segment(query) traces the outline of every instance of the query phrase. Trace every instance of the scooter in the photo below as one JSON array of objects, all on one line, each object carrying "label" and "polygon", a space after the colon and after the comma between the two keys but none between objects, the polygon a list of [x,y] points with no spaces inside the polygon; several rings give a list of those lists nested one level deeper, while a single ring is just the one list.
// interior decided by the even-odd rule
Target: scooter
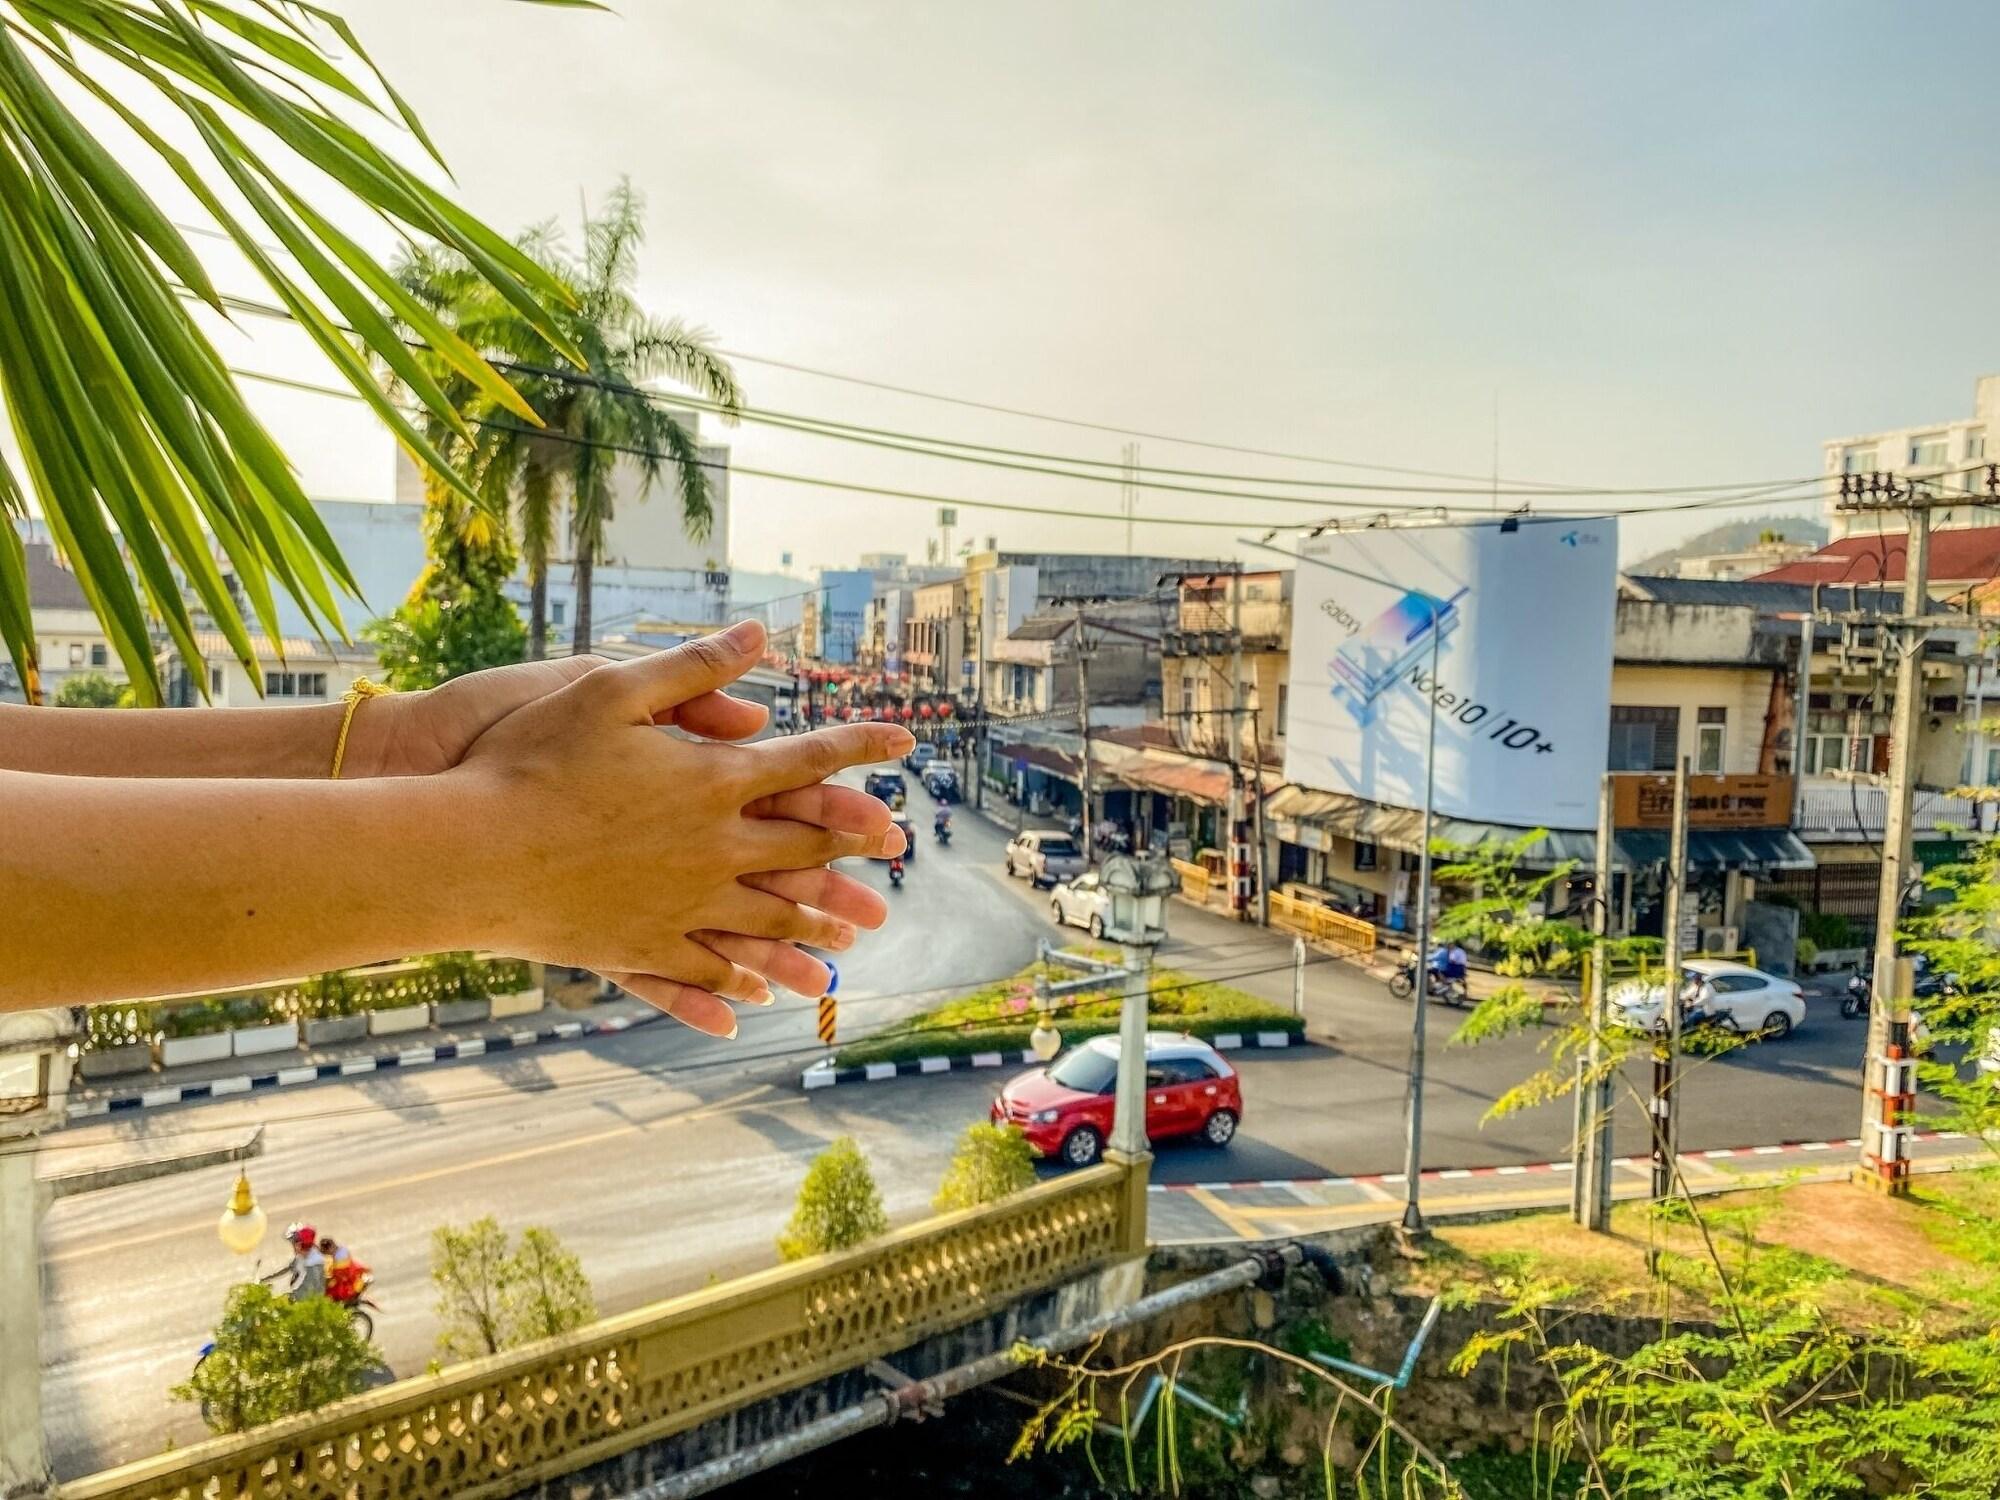
[{"label": "scooter", "polygon": [[1871,1002],[1870,983],[1864,976],[1858,973],[1850,976],[1840,1004],[1842,1018],[1852,1019],[1869,1014]]},{"label": "scooter", "polygon": [[937,843],[943,846],[949,846],[951,839],[951,827],[949,821],[934,822],[934,836]]},{"label": "scooter", "polygon": [[889,869],[889,877],[893,888],[900,889],[904,876],[904,865],[902,859],[898,858],[890,860]]},{"label": "scooter", "polygon": [[[1431,999],[1456,1007],[1461,1007],[1469,1001],[1465,979],[1447,976],[1434,967],[1430,972],[1427,994]],[[1416,988],[1417,959],[1412,955],[1404,958],[1397,971],[1387,983],[1391,993],[1398,998],[1408,998]]]}]

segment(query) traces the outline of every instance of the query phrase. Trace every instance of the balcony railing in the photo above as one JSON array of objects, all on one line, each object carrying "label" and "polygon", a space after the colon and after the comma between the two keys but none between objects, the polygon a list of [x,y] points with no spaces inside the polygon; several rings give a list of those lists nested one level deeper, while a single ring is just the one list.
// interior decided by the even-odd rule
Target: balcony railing
[{"label": "balcony railing", "polygon": [[462,1500],[509,1494],[683,1431],[754,1402],[863,1365],[1127,1254],[1144,1252],[1145,1164],[1107,1164],[1035,1186],[1004,1201],[919,1222],[860,1247],[769,1270],[589,1325],[572,1333],[353,1397],[319,1411],[103,1472],[60,1487],[60,1500],[254,1500],[283,1496],[378,1500],[449,1496]]}]

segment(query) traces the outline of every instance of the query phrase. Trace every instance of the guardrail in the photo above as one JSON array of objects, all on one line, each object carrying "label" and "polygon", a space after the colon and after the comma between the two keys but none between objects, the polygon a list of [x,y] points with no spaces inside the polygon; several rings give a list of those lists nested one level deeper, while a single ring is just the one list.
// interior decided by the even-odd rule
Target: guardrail
[{"label": "guardrail", "polygon": [[1320,903],[1274,891],[1269,894],[1270,926],[1295,934],[1344,956],[1373,953],[1377,942],[1376,927],[1371,923],[1333,910]]},{"label": "guardrail", "polygon": [[1205,905],[1211,890],[1218,882],[1205,867],[1199,864],[1174,858],[1170,863],[1181,881],[1181,894],[1188,900]]},{"label": "guardrail", "polygon": [[854,1249],[782,1266],[602,1321],[522,1349],[469,1362],[338,1402],[319,1411],[116,1468],[59,1486],[59,1500],[243,1500],[282,1495],[374,1500],[445,1496],[466,1500],[512,1494],[745,1406],[875,1360],[1121,1256],[1145,1252],[1146,1161],[1106,1164],[1041,1184],[999,1202],[919,1222]]}]

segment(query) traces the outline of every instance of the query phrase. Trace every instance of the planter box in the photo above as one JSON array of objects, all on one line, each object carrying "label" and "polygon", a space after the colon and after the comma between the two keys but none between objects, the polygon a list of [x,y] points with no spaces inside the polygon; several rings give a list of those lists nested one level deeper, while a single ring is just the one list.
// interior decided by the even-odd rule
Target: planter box
[{"label": "planter box", "polygon": [[541,986],[515,993],[493,996],[490,1003],[492,1017],[498,1019],[536,1013],[545,1007],[545,993]]},{"label": "planter box", "polygon": [[432,1024],[439,1026],[452,1026],[478,1023],[487,1020],[491,1013],[491,1002],[485,998],[435,1002],[432,1006]]},{"label": "planter box", "polygon": [[115,1047],[83,1052],[78,1060],[83,1078],[91,1079],[150,1071],[152,1067],[152,1046],[147,1043],[134,1043]]},{"label": "planter box", "polygon": [[1868,950],[1864,948],[1843,948],[1839,949],[1822,949],[1816,955],[1810,969],[1815,972],[1835,972],[1861,968],[1866,959]]},{"label": "planter box", "polygon": [[420,1003],[415,1005],[370,1011],[367,1016],[369,1034],[377,1036],[426,1029],[431,1025],[431,1009],[428,1003]]},{"label": "planter box", "polygon": [[239,1029],[232,1032],[233,1052],[238,1058],[296,1049],[300,1040],[297,1021],[286,1022]]},{"label": "planter box", "polygon": [[162,1066],[168,1068],[190,1064],[222,1060],[232,1056],[232,1034],[226,1030],[194,1036],[164,1038],[160,1048]]},{"label": "planter box", "polygon": [[307,1020],[304,1024],[305,1041],[310,1047],[355,1040],[367,1036],[369,1017],[364,1012],[351,1015],[327,1017]]}]

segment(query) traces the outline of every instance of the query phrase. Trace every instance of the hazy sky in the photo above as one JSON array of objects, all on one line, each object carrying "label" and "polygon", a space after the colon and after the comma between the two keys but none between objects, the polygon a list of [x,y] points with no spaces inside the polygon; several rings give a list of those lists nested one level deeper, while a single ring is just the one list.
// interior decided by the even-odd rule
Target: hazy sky
[{"label": "hazy sky", "polygon": [[[681,4],[628,0],[618,17],[470,0],[345,0],[343,8],[441,143],[469,205],[505,229],[576,213],[626,173],[649,199],[645,299],[711,328],[725,348],[1018,407],[1286,451],[1486,474],[1498,394],[1501,471],[1514,478],[1612,486],[1785,479],[1817,472],[1821,438],[1967,413],[1975,374],[2000,368],[2000,200],[1989,60],[2000,51],[2000,9],[1988,4],[1312,4]],[[933,508],[737,478],[732,561],[742,568],[845,563],[861,550],[922,550]],[[922,460],[745,425],[730,438],[738,464],[1074,511],[1116,510],[1116,488]],[[777,410],[1115,461],[1122,438],[940,405],[742,364],[751,400]],[[353,410],[319,398],[258,395],[317,494],[387,496],[390,451]],[[1016,547],[1123,548],[1121,524],[964,510],[960,530]],[[1365,476],[1146,441],[1146,463],[1349,479]],[[1302,520],[1291,506],[1146,495],[1141,513]],[[1235,533],[1141,525],[1140,549],[1214,554]],[[285,331],[262,328],[244,364],[301,370]],[[1680,517],[1627,523],[1627,555],[1705,523]]]}]

